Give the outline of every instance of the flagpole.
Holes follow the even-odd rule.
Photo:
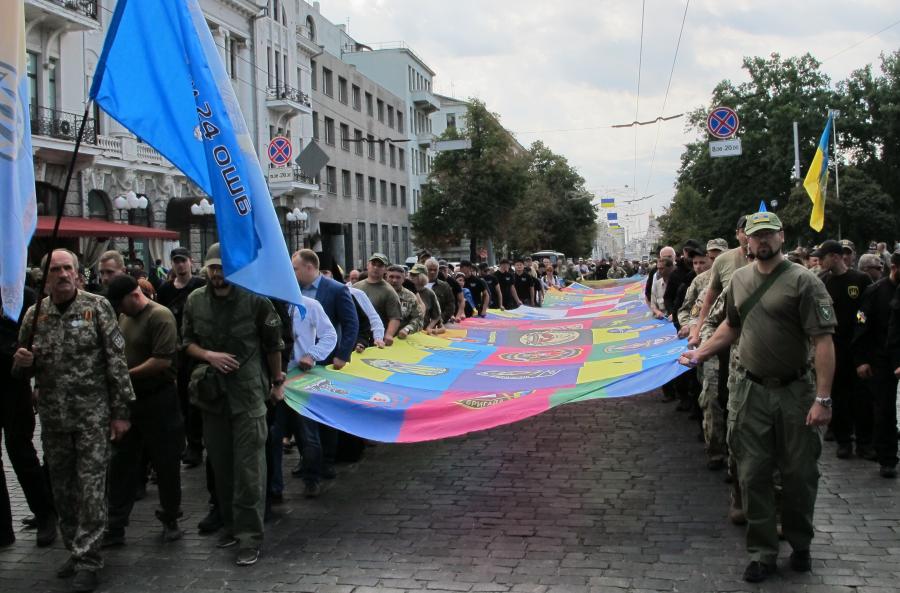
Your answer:
[[[840,214],[841,210],[839,194],[839,173],[837,131],[836,126],[836,120],[840,115],[840,110],[831,110],[832,124],[833,157],[835,172],[835,198],[839,205],[837,218],[838,222],[838,240],[842,240],[841,222],[841,218]]]
[[[35,310],[32,321],[32,326],[26,349],[31,350],[37,327],[37,322],[41,308],[52,254],[57,245],[59,228],[61,224],[66,198],[68,194],[82,140],[92,100],[88,99],[84,111],[69,164],[63,190],[57,199],[56,206],[57,210],[56,217],[50,238],[49,249],[42,270],[42,276],[38,286],[38,292],[35,305]]]

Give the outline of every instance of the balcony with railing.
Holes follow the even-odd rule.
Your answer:
[[[275,87],[268,87],[267,92],[266,101],[267,107],[279,113],[300,112],[311,114],[312,112],[311,101],[309,95],[298,89],[285,85],[280,85]]]
[[[439,110],[440,110],[441,106],[440,102],[430,89],[421,89],[411,91],[411,97],[415,107],[427,114],[430,114]]]
[[[296,39],[298,48],[311,55],[318,53],[322,50],[313,38],[309,28],[306,25],[298,24],[296,26]]]
[[[99,14],[100,8],[98,0],[25,0],[25,17],[27,23],[40,19],[41,26],[50,29],[62,29],[66,31],[81,31],[100,30]]]
[[[75,142],[83,119],[83,115],[42,107],[33,107],[31,111],[31,131],[33,136],[44,136],[65,141]],[[85,123],[84,134],[81,142],[89,144],[97,144],[97,132],[94,118],[88,118]]]

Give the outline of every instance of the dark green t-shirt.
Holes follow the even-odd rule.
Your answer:
[[[740,329],[739,355],[742,367],[759,376],[769,378],[789,378],[808,366],[810,337],[834,332],[837,322],[831,298],[819,278],[803,266],[793,264],[779,276],[750,312],[746,319],[741,319],[738,312],[741,306],[766,279],[754,264],[736,269],[726,290],[727,318],[730,325]]]
[[[123,314],[119,316],[119,326],[125,338],[125,355],[129,369],[136,367],[152,357],[170,360],[171,364],[167,369],[154,376],[146,377],[132,377],[132,383],[136,396],[140,398],[152,395],[161,388],[173,385],[176,377],[175,357],[178,345],[178,331],[174,315],[169,309],[151,300],[144,309],[134,317]]]
[[[358,289],[365,293],[370,300],[386,328],[390,320],[399,320],[402,318],[399,297],[391,285],[384,280],[376,283],[371,283],[367,280],[362,280],[353,285]]]

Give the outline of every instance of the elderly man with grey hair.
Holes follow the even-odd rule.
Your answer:
[[[861,256],[858,263],[858,267],[860,271],[871,277],[873,283],[881,279],[883,274],[883,263],[881,258],[878,254],[868,253]]]

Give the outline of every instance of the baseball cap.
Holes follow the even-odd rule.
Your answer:
[[[218,242],[213,244],[209,247],[206,255],[205,264],[207,266],[213,265],[217,265],[221,266],[222,264],[220,246]]]
[[[106,296],[117,312],[122,299],[139,287],[137,280],[129,274],[121,274],[114,277],[110,282],[108,286]]]
[[[849,250],[855,252],[856,252],[855,244],[851,241],[846,239],[844,239],[840,241],[840,244],[842,248],[842,249]]]
[[[777,231],[782,230],[782,224],[779,218],[773,212],[757,212],[747,216],[745,226],[745,234],[750,235],[762,230],[773,230]]]
[[[841,255],[843,250],[841,243],[836,240],[830,239],[825,241],[809,255],[814,257],[821,258],[829,254],[834,254]]]
[[[184,247],[177,247],[172,249],[170,253],[170,259],[174,261],[177,258],[182,258],[189,259],[191,256],[189,250]]]
[[[427,274],[427,270],[425,266],[421,264],[417,264],[413,265],[409,272],[411,274]]]
[[[702,250],[700,244],[696,240],[692,239],[687,239],[682,247],[682,251],[695,252],[700,253]]]
[[[728,243],[722,238],[715,238],[707,242],[706,248],[707,252],[714,250],[717,250],[723,252],[729,249]]]
[[[377,252],[372,254],[368,261],[377,261],[385,265],[390,265],[390,260],[386,255],[382,253]]]

